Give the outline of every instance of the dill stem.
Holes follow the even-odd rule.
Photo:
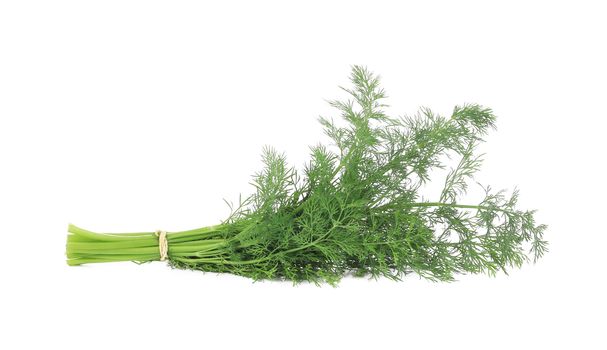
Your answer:
[[[160,255],[158,245],[158,239],[153,232],[123,233],[98,233],[86,230],[70,224],[68,228],[69,233],[66,250],[69,265],[79,265],[89,263],[128,261],[142,262],[160,260]],[[181,258],[198,256],[210,259],[221,255],[225,253],[224,249],[229,242],[225,239],[220,237],[221,232],[225,229],[226,225],[216,225],[184,231],[167,233],[167,238],[169,245],[168,253],[170,258]]]
[[[466,209],[487,210],[493,210],[507,213],[511,214],[515,214],[515,212],[509,210],[503,209],[496,207],[485,206],[479,205],[470,205],[453,203],[433,202],[420,202],[416,203],[412,203],[407,206],[414,207],[449,207]]]

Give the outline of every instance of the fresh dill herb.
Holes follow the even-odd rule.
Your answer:
[[[319,145],[311,147],[311,158],[302,173],[288,165],[285,156],[268,147],[263,150],[264,169],[253,176],[255,192],[232,209],[229,218],[219,225],[186,231],[167,233],[169,264],[177,268],[237,274],[257,280],[270,279],[336,283],[346,274],[397,279],[411,272],[432,280],[450,281],[460,273],[487,273],[491,275],[539,258],[548,250],[543,235],[546,226],[536,224],[533,211],[517,210],[518,190],[509,196],[486,187],[484,199],[476,205],[458,203],[482,163],[474,151],[488,131],[494,127],[495,117],[490,109],[474,104],[456,106],[450,117],[442,117],[425,108],[412,117],[391,118],[384,113],[385,94],[378,77],[362,67],[354,66],[350,76],[352,87],[343,89],[350,95],[350,100],[329,102],[340,114],[340,124],[327,117],[319,120],[331,141],[331,146]],[[146,262],[159,259],[158,240],[152,232],[129,234],[100,234],[70,225],[67,243],[67,262],[71,265],[116,261]],[[420,188],[431,179],[432,170],[445,168],[445,159],[459,156],[457,166],[447,174],[442,191],[436,201],[421,200]]]

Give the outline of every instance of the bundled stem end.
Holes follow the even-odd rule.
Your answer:
[[[68,227],[68,233],[66,251],[68,265],[73,266],[90,263],[132,261],[140,263],[161,260],[158,236],[153,232],[125,233],[97,233],[80,228],[71,224]],[[201,229],[179,232],[167,233],[168,249],[168,260],[186,257],[197,257],[211,253],[219,253],[220,248],[225,247],[225,240],[212,238],[218,227],[210,227]]]

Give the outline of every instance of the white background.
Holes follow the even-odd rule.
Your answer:
[[[606,13],[597,2],[467,1],[450,2],[308,1],[293,6],[284,1],[222,1],[214,5],[193,1],[1,1],[0,16],[0,348],[116,349],[257,348],[369,348],[384,347],[493,349],[571,347],[604,350],[605,302],[605,150],[607,56],[605,48]],[[239,277],[172,270],[160,262],[143,265],[120,263],[68,268],[64,254],[67,222],[97,231],[183,230],[218,223],[229,212],[222,200],[250,193],[249,176],[260,168],[259,153],[264,144],[274,145],[299,167],[307,158],[308,146],[324,140],[316,117],[333,113],[324,100],[343,96],[336,85],[346,85],[350,64],[361,64],[382,75],[392,115],[412,114],[421,105],[447,115],[454,105],[473,101],[493,108],[498,117],[498,129],[483,147],[488,156],[478,180],[498,188],[520,187],[523,208],[539,208],[538,220],[549,225],[550,253],[536,265],[527,265],[507,276],[464,276],[452,284],[431,283],[410,275],[402,282],[346,278],[337,288],[274,282],[255,283]]]

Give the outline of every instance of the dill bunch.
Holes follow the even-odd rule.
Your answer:
[[[484,199],[478,205],[463,204],[458,201],[480,167],[482,161],[474,151],[488,131],[494,127],[495,117],[490,109],[474,104],[456,106],[450,117],[442,117],[425,108],[413,116],[393,118],[383,113],[385,94],[378,77],[361,66],[353,66],[350,78],[352,87],[343,89],[350,95],[350,100],[329,102],[340,114],[339,124],[328,118],[319,119],[332,144],[312,146],[310,160],[301,173],[288,164],[285,156],[268,147],[263,150],[263,169],[253,176],[255,192],[231,208],[231,215],[219,225],[167,234],[169,264],[176,268],[235,274],[258,280],[267,279],[336,283],[345,275],[384,277],[397,280],[411,271],[430,280],[451,281],[459,273],[487,273],[491,275],[539,258],[547,251],[547,242],[542,238],[546,226],[536,224],[533,211],[524,211],[517,208],[518,190],[509,196],[486,187]],[[70,225],[67,241],[67,264],[72,265],[117,261],[147,262],[160,259],[158,237],[152,232],[120,234],[95,233]],[[442,191],[435,201],[423,201],[419,189],[430,180],[432,170],[446,168],[445,160],[458,156],[459,162],[445,177]]]

